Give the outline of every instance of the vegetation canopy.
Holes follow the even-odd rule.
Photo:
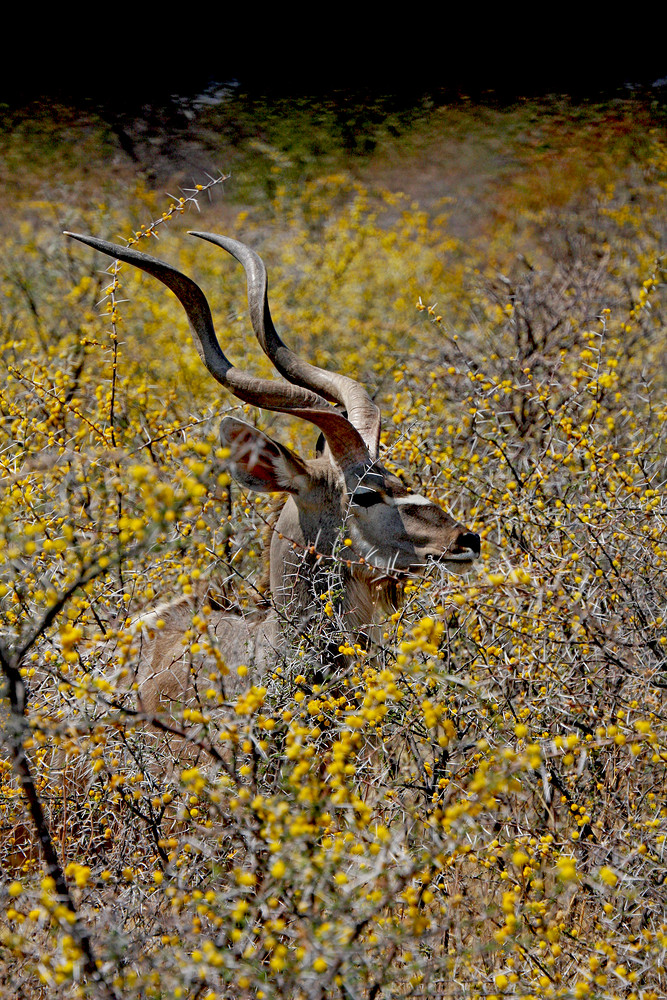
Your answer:
[[[168,196],[109,153],[114,135],[93,117],[81,126],[85,166],[68,142],[38,145],[35,133],[58,129],[56,116],[15,123],[1,134],[4,251],[0,272],[0,582],[2,690],[0,772],[0,996],[347,999],[413,996],[656,999],[666,993],[667,583],[665,273],[667,146],[653,114],[630,103],[605,107],[427,108],[391,120],[374,108],[372,142],[340,146],[323,107],[310,132],[268,119],[259,138],[240,128],[237,147],[216,150],[248,165],[241,185],[218,174]],[[205,289],[224,351],[236,365],[266,379],[276,376],[249,327],[243,270],[217,248],[186,236],[190,228],[225,234],[255,249],[267,263],[273,319],[286,344],[305,359],[363,382],[384,416],[379,455],[384,467],[481,537],[481,557],[466,575],[450,575],[442,563],[403,578],[374,631],[350,635],[338,612],[351,541],[343,535],[326,561],[317,610],[260,678],[250,663],[230,666],[212,623],[222,607],[253,618],[266,600],[264,559],[279,507],[271,494],[247,492],[231,478],[230,450],[218,438],[221,417],[241,417],[302,455],[314,456],[317,431],[305,422],[235,401],[202,367],[178,301],[153,279],[62,238],[62,230],[90,233],[166,260]],[[148,611],[181,597],[191,610],[182,633],[182,660],[193,673],[197,698],[147,716],[135,689]],[[339,658],[330,670],[315,670],[312,650],[334,644]]]

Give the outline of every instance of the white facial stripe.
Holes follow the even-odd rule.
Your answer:
[[[393,503],[396,505],[425,505],[434,506],[434,504],[427,498],[421,495],[415,494],[410,494],[410,495],[393,499]]]

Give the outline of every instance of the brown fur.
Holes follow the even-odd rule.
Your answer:
[[[282,494],[270,498],[268,511],[264,527],[261,534],[262,542],[262,570],[256,585],[257,595],[255,599],[258,606],[268,611],[271,605],[270,598],[270,553],[271,543],[275,527],[286,501],[286,496]]]

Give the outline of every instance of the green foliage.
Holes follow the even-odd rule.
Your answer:
[[[339,170],[323,173],[317,139],[274,172],[269,201],[230,210],[214,200],[221,181],[164,202],[144,188],[72,202],[72,191],[26,198],[14,236],[6,239],[0,294],[4,378],[0,398],[0,586],[2,657],[10,692],[14,667],[27,687],[26,714],[4,712],[7,755],[1,762],[1,980],[7,996],[86,995],[265,998],[415,996],[657,997],[665,993],[666,666],[664,270],[666,148],[660,135],[617,111],[534,118],[529,110],[479,115],[477,138],[521,150],[521,163],[505,174],[485,223],[477,203],[466,239],[454,199],[424,205],[373,180],[364,183]],[[196,199],[203,215],[193,228],[224,231],[258,249],[267,265],[275,324],[302,357],[364,380],[384,409],[383,458],[483,537],[481,567],[467,578],[437,570],[406,583],[403,606],[382,623],[382,647],[367,649],[348,636],[344,675],[314,679],[299,648],[261,684],[227,698],[225,653],[211,632],[207,604],[184,635],[184,656],[206,658],[199,706],[175,708],[147,727],[130,688],[142,640],[132,623],[148,608],[211,583],[213,594],[248,610],[261,575],[263,536],[273,508],[231,485],[216,435],[220,414],[239,410],[306,455],[313,452],[313,428],[237,405],[203,371],[176,300],[147,276],[100,260],[59,237],[62,228],[127,239],[195,278],[209,296],[223,348],[239,366],[270,376],[268,363],[248,334],[243,274],[226,255],[187,236]],[[36,850],[34,828],[15,771],[24,750],[71,892],[65,900]],[[457,110],[445,123],[457,143],[474,115]],[[289,146],[278,116],[264,125],[273,148]],[[422,151],[434,144],[436,114],[412,140]]]

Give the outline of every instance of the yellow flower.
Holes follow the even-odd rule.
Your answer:
[[[600,879],[608,885],[614,887],[618,882],[618,875],[610,868],[605,866],[600,869],[599,874]]]
[[[576,862],[574,858],[568,857],[561,857],[557,863],[558,875],[561,880],[566,881],[572,881],[577,878],[576,867]]]

